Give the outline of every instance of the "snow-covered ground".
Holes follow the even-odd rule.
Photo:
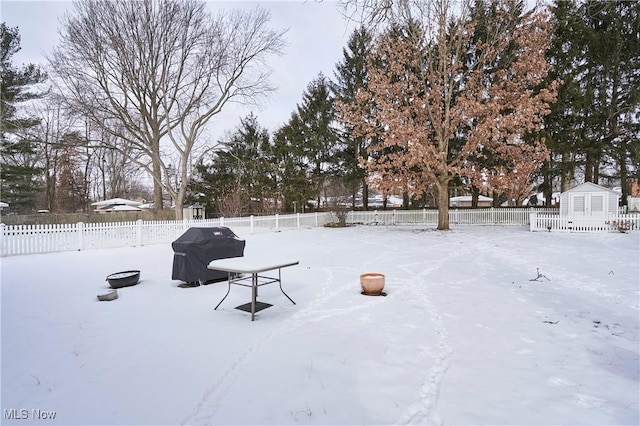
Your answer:
[[[569,425],[639,424],[639,326],[640,302],[639,233],[584,234],[530,233],[524,228],[461,227],[447,233],[413,227],[354,227],[339,229],[314,229],[239,236],[247,241],[245,255],[275,254],[299,259],[300,265],[282,270],[283,288],[298,303],[294,306],[275,285],[261,287],[260,300],[273,304],[250,322],[250,314],[233,308],[250,300],[250,289],[236,286],[218,310],[212,310],[228,289],[226,283],[184,289],[170,279],[173,253],[170,244],[153,246],[2,258],[1,316],[2,424],[147,425],[204,424],[430,424]],[[107,274],[130,269],[142,270],[140,284],[119,290],[120,299],[100,303],[95,296],[108,292]],[[378,272],[386,274],[386,298],[360,295],[359,273]]]

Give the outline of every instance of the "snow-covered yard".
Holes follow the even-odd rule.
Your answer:
[[[640,301],[639,234],[579,234],[529,233],[525,228],[461,227],[447,233],[413,227],[355,227],[340,229],[308,229],[256,235],[239,235],[247,241],[245,255],[266,253],[297,257],[301,264],[283,270],[283,288],[298,303],[293,306],[275,285],[261,287],[260,299],[274,306],[257,314],[256,322],[234,307],[250,300],[250,289],[236,286],[218,310],[212,309],[227,291],[226,283],[183,289],[170,279],[173,253],[170,244],[2,258],[1,316],[2,424],[116,424],[139,425],[210,424],[505,424],[639,424],[639,346]],[[121,290],[117,301],[99,303],[95,295],[108,292],[107,274],[130,269],[141,269],[141,283]],[[360,295],[359,273],[380,271],[386,275],[386,298]]]

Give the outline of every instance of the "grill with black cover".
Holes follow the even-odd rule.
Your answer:
[[[227,278],[227,272],[210,270],[206,267],[212,260],[243,256],[246,241],[240,239],[228,227],[212,227],[208,228],[192,227],[171,244],[174,252],[172,279],[192,283],[205,284],[210,282],[219,281]]]

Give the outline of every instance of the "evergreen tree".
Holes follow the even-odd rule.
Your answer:
[[[3,201],[8,202],[12,210],[18,212],[29,212],[34,210],[42,188],[42,170],[38,163],[37,141],[30,133],[30,129],[38,124],[38,119],[31,117],[26,117],[18,115],[18,107],[21,103],[43,97],[45,93],[33,91],[33,86],[46,80],[46,75],[35,65],[31,64],[16,68],[12,63],[12,58],[20,49],[20,36],[17,28],[10,28],[3,22],[0,27],[1,90],[0,95],[1,127],[0,142],[0,193]]]
[[[337,129],[336,116],[333,96],[331,92],[330,83],[321,72],[318,77],[311,82],[304,93],[302,103],[298,105],[297,111],[301,124],[301,133],[303,137],[303,149],[308,166],[309,178],[315,189],[318,206],[320,206],[320,199],[327,177],[335,175],[340,172],[338,152],[341,152],[340,141]]]
[[[224,210],[232,210],[236,213],[261,212],[269,208],[275,199],[275,177],[273,168],[269,162],[269,154],[271,150],[269,132],[260,126],[255,115],[251,114],[242,120],[237,129],[229,135],[228,140],[221,143],[221,149],[217,150],[210,164],[202,164],[198,165],[199,179],[194,179],[190,186],[190,201],[204,201],[207,208],[227,214]],[[206,199],[202,200],[193,194],[203,193],[207,195]]]
[[[579,2],[573,1],[556,1],[551,9],[554,15],[555,25],[554,43],[549,52],[549,57],[554,67],[553,72],[562,80],[557,101],[545,123],[548,147],[555,153],[552,164],[548,167],[546,188],[549,193],[552,179],[559,175],[561,179],[561,190],[568,190],[576,172],[582,174],[585,181],[600,183],[601,177],[608,177],[620,181],[623,192],[622,201],[627,202],[629,172],[637,172],[637,142],[640,132],[637,121],[640,105],[640,3],[619,0],[610,2],[594,1]]]
[[[628,159],[632,150],[632,144],[637,144],[639,135],[637,117],[640,112],[640,3],[619,0],[607,2],[589,0],[581,6],[585,22],[586,68],[583,73],[582,85],[591,104],[584,121],[585,126],[584,166],[585,180],[598,183],[603,170],[603,160],[610,159],[612,164],[617,164],[619,173],[616,177],[621,180],[623,195],[622,199],[625,204],[628,193],[627,176]]]
[[[552,66],[545,82],[559,81],[557,101],[550,106],[550,113],[545,119],[545,125],[540,134],[545,138],[546,144],[551,152],[550,159],[541,170],[543,181],[541,188],[545,196],[547,206],[551,205],[554,188],[554,181],[560,180],[560,191],[565,191],[569,189],[572,181],[577,159],[576,152],[581,140],[579,129],[579,118],[581,114],[588,106],[580,90],[577,78],[582,54],[581,40],[582,24],[579,14],[577,5],[574,1],[556,0],[550,8],[553,16],[553,37],[550,47],[547,52],[547,59]]]
[[[283,200],[282,207],[284,211],[298,211],[303,209],[309,199],[313,198],[316,194],[309,176],[309,163],[306,158],[305,145],[304,126],[297,112],[293,112],[288,122],[275,132],[272,153],[272,163],[277,169],[277,188]]]
[[[337,64],[334,74],[336,81],[332,86],[336,99],[345,107],[355,105],[357,93],[367,90],[367,57],[373,45],[373,35],[363,26],[353,31],[348,41],[347,47],[343,49],[343,60]],[[355,207],[355,195],[359,188],[362,189],[363,209],[368,210],[368,185],[365,170],[360,163],[367,160],[368,155],[367,151],[369,140],[357,134],[349,123],[341,120],[344,130],[341,134],[343,151],[339,152],[345,185],[353,190],[352,207]]]

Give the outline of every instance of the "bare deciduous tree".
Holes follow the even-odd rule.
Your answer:
[[[263,10],[218,12],[214,17],[207,9],[205,3],[193,0],[175,1],[85,0],[74,2],[74,11],[62,20],[61,43],[49,58],[59,89],[70,108],[87,117],[96,125],[119,139],[127,141],[133,149],[131,160],[151,173],[154,180],[154,202],[157,208],[162,208],[162,190],[170,195],[176,205],[176,218],[182,218],[182,207],[191,173],[191,165],[197,162],[192,157],[203,152],[205,145],[201,139],[207,124],[229,102],[256,102],[273,90],[268,81],[267,58],[282,53],[284,32],[268,29],[269,13]],[[173,162],[179,163],[177,186],[170,181],[168,166]]]

